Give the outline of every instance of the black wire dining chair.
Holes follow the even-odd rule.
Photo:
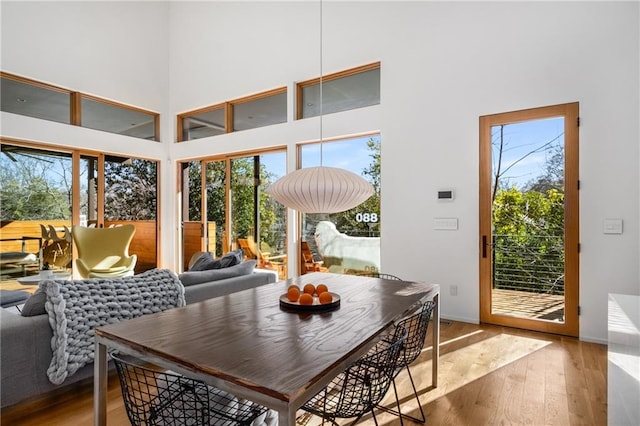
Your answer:
[[[395,372],[398,367],[397,364],[407,333],[400,324],[389,337],[380,341],[369,351],[336,377],[323,389],[302,406],[303,410],[329,421],[337,426],[336,418],[355,418],[351,425],[357,423],[365,413],[371,412],[376,425],[378,425],[374,409],[384,397],[390,386]]]
[[[415,385],[409,366],[418,358],[422,351],[433,309],[435,305],[435,301],[425,301],[417,312],[400,320],[395,327],[404,328],[407,332],[407,337],[405,341],[398,360],[397,367],[393,377],[393,385],[396,402],[397,410],[382,406],[378,407],[390,413],[397,415],[400,419],[401,424],[403,424],[403,417],[419,423],[424,423],[426,419]],[[406,370],[409,376],[415,398],[420,412],[421,417],[419,418],[402,413],[395,380],[402,370]]]
[[[267,424],[275,424],[277,420],[277,413],[253,402],[239,399],[228,393],[210,386],[199,380],[193,379],[177,374],[144,366],[141,360],[125,358],[112,354],[120,382],[126,413],[132,425],[137,426],[163,425],[190,426],[210,425],[219,426],[247,426],[260,419]]]

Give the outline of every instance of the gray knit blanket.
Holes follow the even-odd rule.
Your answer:
[[[169,270],[153,269],[138,275],[114,279],[93,279],[69,281],[61,280],[46,280],[41,282],[37,291],[46,293],[45,307],[53,333],[51,344],[53,355],[47,374],[50,381],[54,384],[60,384],[79,369],[94,360],[94,329],[109,324],[185,305],[184,288],[176,274]]]

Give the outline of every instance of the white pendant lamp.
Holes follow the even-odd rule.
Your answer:
[[[374,192],[373,186],[360,176],[344,169],[322,166],[299,169],[282,177],[271,185],[268,191],[271,196],[285,206],[304,213],[336,213],[348,210],[367,200]]]
[[[284,176],[272,184],[267,191],[273,198],[287,207],[303,213],[336,213],[345,211],[353,208],[365,201],[374,193],[374,188],[370,183],[360,176],[347,170],[333,167],[326,167],[322,165],[322,145],[323,141],[322,132],[323,105],[322,48],[322,0],[320,4],[320,79],[319,83],[320,119],[320,166],[299,169]]]

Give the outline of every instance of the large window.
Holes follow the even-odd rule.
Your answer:
[[[222,134],[226,133],[225,104],[209,107],[183,114],[178,116],[178,126],[181,130],[179,141],[184,141],[198,139]]]
[[[219,256],[231,250],[243,249],[246,259],[255,259],[258,268],[275,270],[281,279],[287,278],[286,208],[271,198],[265,191],[268,185],[284,175],[286,168],[286,155],[284,150],[248,154],[224,158],[189,162],[182,165],[183,210],[182,214],[183,232],[183,250],[184,266],[185,268],[194,252],[206,251]]]
[[[0,71],[1,83],[1,111],[90,128],[103,131],[149,140],[159,140],[159,114],[134,107],[103,99],[6,73]]]
[[[125,107],[116,103],[107,101],[86,95],[82,95],[81,108],[81,126],[89,128],[144,139],[155,140],[156,130],[156,115],[152,113],[135,108],[129,107]]]
[[[177,115],[178,142],[197,139],[287,122],[287,87],[283,87],[242,98],[219,103]],[[380,62],[365,65],[305,81],[296,84],[296,101],[295,114],[297,119],[319,116],[322,109],[323,114],[335,113],[380,104]],[[322,108],[320,108],[320,88],[322,84]]]
[[[314,262],[305,261],[305,252],[301,252],[301,273],[319,270],[340,273],[356,274],[364,272],[376,272],[380,270],[380,135],[371,135],[361,137],[304,145],[300,146],[301,168],[320,166],[320,155],[322,149],[322,165],[344,168],[362,176],[374,186],[375,192],[373,196],[358,206],[345,212],[332,214],[303,214],[301,236],[303,249],[309,248]]]
[[[136,273],[156,267],[158,250],[157,201],[158,188],[157,184],[158,162],[142,159],[117,156],[100,153],[83,152],[18,144],[2,141],[0,158],[0,234],[2,241],[0,252],[22,252],[36,256],[32,262],[12,264],[2,261],[2,275],[9,278],[38,271],[46,262],[52,268],[67,269],[72,268],[71,225],[106,227],[130,223],[135,225],[136,233],[129,249],[130,253],[137,255]]]
[[[269,91],[188,112],[178,115],[179,141],[184,141],[219,135],[226,133],[251,129],[287,122],[287,95],[286,87]]]
[[[378,104],[380,103],[380,62],[328,75],[322,77],[322,81],[318,78],[297,84],[297,118],[299,119],[317,116],[324,114],[334,113]],[[322,109],[320,105],[320,88],[322,84]]]
[[[1,83],[1,94],[0,98],[2,111],[67,124],[71,124],[71,92],[66,90],[43,84],[37,84],[33,82],[28,83],[23,80],[14,79],[2,74]]]

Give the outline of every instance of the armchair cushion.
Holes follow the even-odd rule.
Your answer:
[[[79,255],[75,262],[77,270],[82,278],[112,278],[133,275],[137,259],[137,255],[129,255],[128,251],[135,232],[135,225],[125,225],[111,228],[90,228],[78,226],[73,226],[72,236]]]

